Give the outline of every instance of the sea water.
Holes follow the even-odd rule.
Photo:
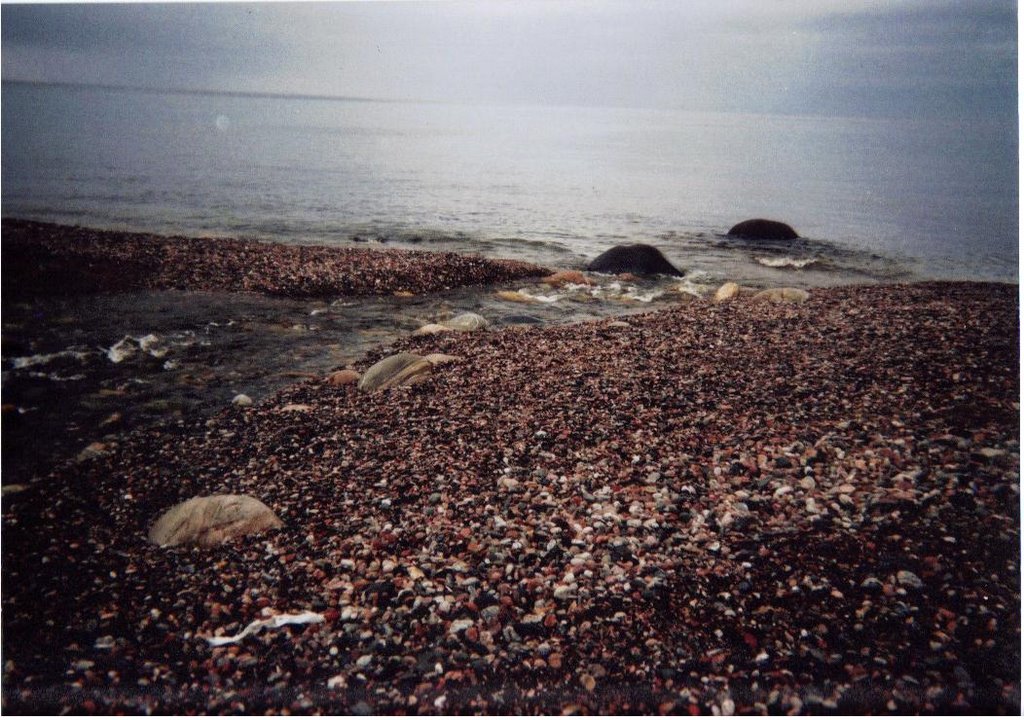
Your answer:
[[[885,119],[718,114],[669,109],[514,106],[505,107],[184,93],[7,83],[2,86],[2,214],[96,227],[190,235],[239,236],[286,242],[345,244],[367,241],[512,257],[566,267],[579,266],[613,244],[642,241],[656,245],[678,266],[710,284],[727,279],[758,284],[830,285],[843,283],[948,278],[1017,281],[1018,269],[1017,119]],[[755,216],[789,222],[804,238],[797,244],[752,244],[723,237],[730,225]]]

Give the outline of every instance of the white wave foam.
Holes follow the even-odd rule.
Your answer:
[[[795,258],[786,256],[780,257],[759,257],[755,259],[761,265],[772,268],[783,268],[790,267],[796,269],[800,269],[809,266],[818,262],[819,258]]]
[[[556,294],[550,295],[534,294],[529,292],[525,289],[520,289],[518,293],[531,300],[543,303],[550,304],[555,303],[562,299],[565,296]]]
[[[49,363],[60,358],[67,357],[72,357],[76,359],[81,360],[88,356],[88,352],[77,351],[73,350],[65,350],[54,353],[12,358],[12,369],[18,370]]]
[[[656,290],[646,293],[641,293],[635,288],[630,288],[622,297],[626,299],[633,300],[645,303],[649,303],[658,298],[664,295],[664,291]]]
[[[110,347],[101,349],[112,363],[118,364],[134,356],[140,352],[148,354],[155,358],[162,358],[169,352],[169,348],[163,345],[163,339],[151,333],[146,335],[137,337],[127,335]]]
[[[687,294],[698,298],[702,298],[707,289],[706,286],[692,282],[688,278],[678,283],[674,288],[675,292],[682,294]]]

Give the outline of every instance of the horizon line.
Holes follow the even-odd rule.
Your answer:
[[[285,93],[287,92],[222,90],[208,88],[162,87],[139,85],[126,85],[111,83],[39,80],[12,79],[2,79],[2,83],[51,87],[95,89],[157,94],[164,94],[231,97],[262,99],[292,99],[322,101],[402,103],[428,103],[437,101],[342,95],[307,93]]]

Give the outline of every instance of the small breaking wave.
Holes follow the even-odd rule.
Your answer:
[[[91,353],[83,351],[69,349],[53,353],[11,358],[11,370],[20,370],[40,365],[44,365],[63,358],[71,358],[81,361],[88,357]]]
[[[787,256],[779,257],[755,257],[756,262],[765,267],[780,269],[785,268],[802,269],[809,266],[816,265],[821,263],[821,259],[816,257],[804,258],[799,258]]]
[[[116,343],[108,348],[101,348],[110,362],[118,364],[140,353],[149,355],[155,358],[163,358],[170,350],[163,339],[151,333],[146,335],[137,337],[126,335]]]

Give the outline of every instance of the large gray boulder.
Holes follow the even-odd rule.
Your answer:
[[[360,379],[357,386],[359,390],[368,392],[410,384],[421,381],[428,376],[433,365],[430,361],[416,354],[403,352],[383,359],[366,370]]]
[[[613,274],[630,273],[636,275],[652,275],[659,274],[677,276],[683,276],[683,272],[674,267],[657,248],[645,244],[618,245],[606,251],[593,260],[586,268],[589,271]]]
[[[194,498],[173,506],[158,518],[148,534],[149,541],[161,546],[194,545],[202,547],[211,547],[233,538],[245,536],[281,526],[282,522],[270,508],[254,497],[243,495],[215,495]]]
[[[799,237],[793,228],[786,224],[778,221],[757,218],[743,221],[733,226],[727,233],[730,236],[762,240],[786,240],[795,239]]]

